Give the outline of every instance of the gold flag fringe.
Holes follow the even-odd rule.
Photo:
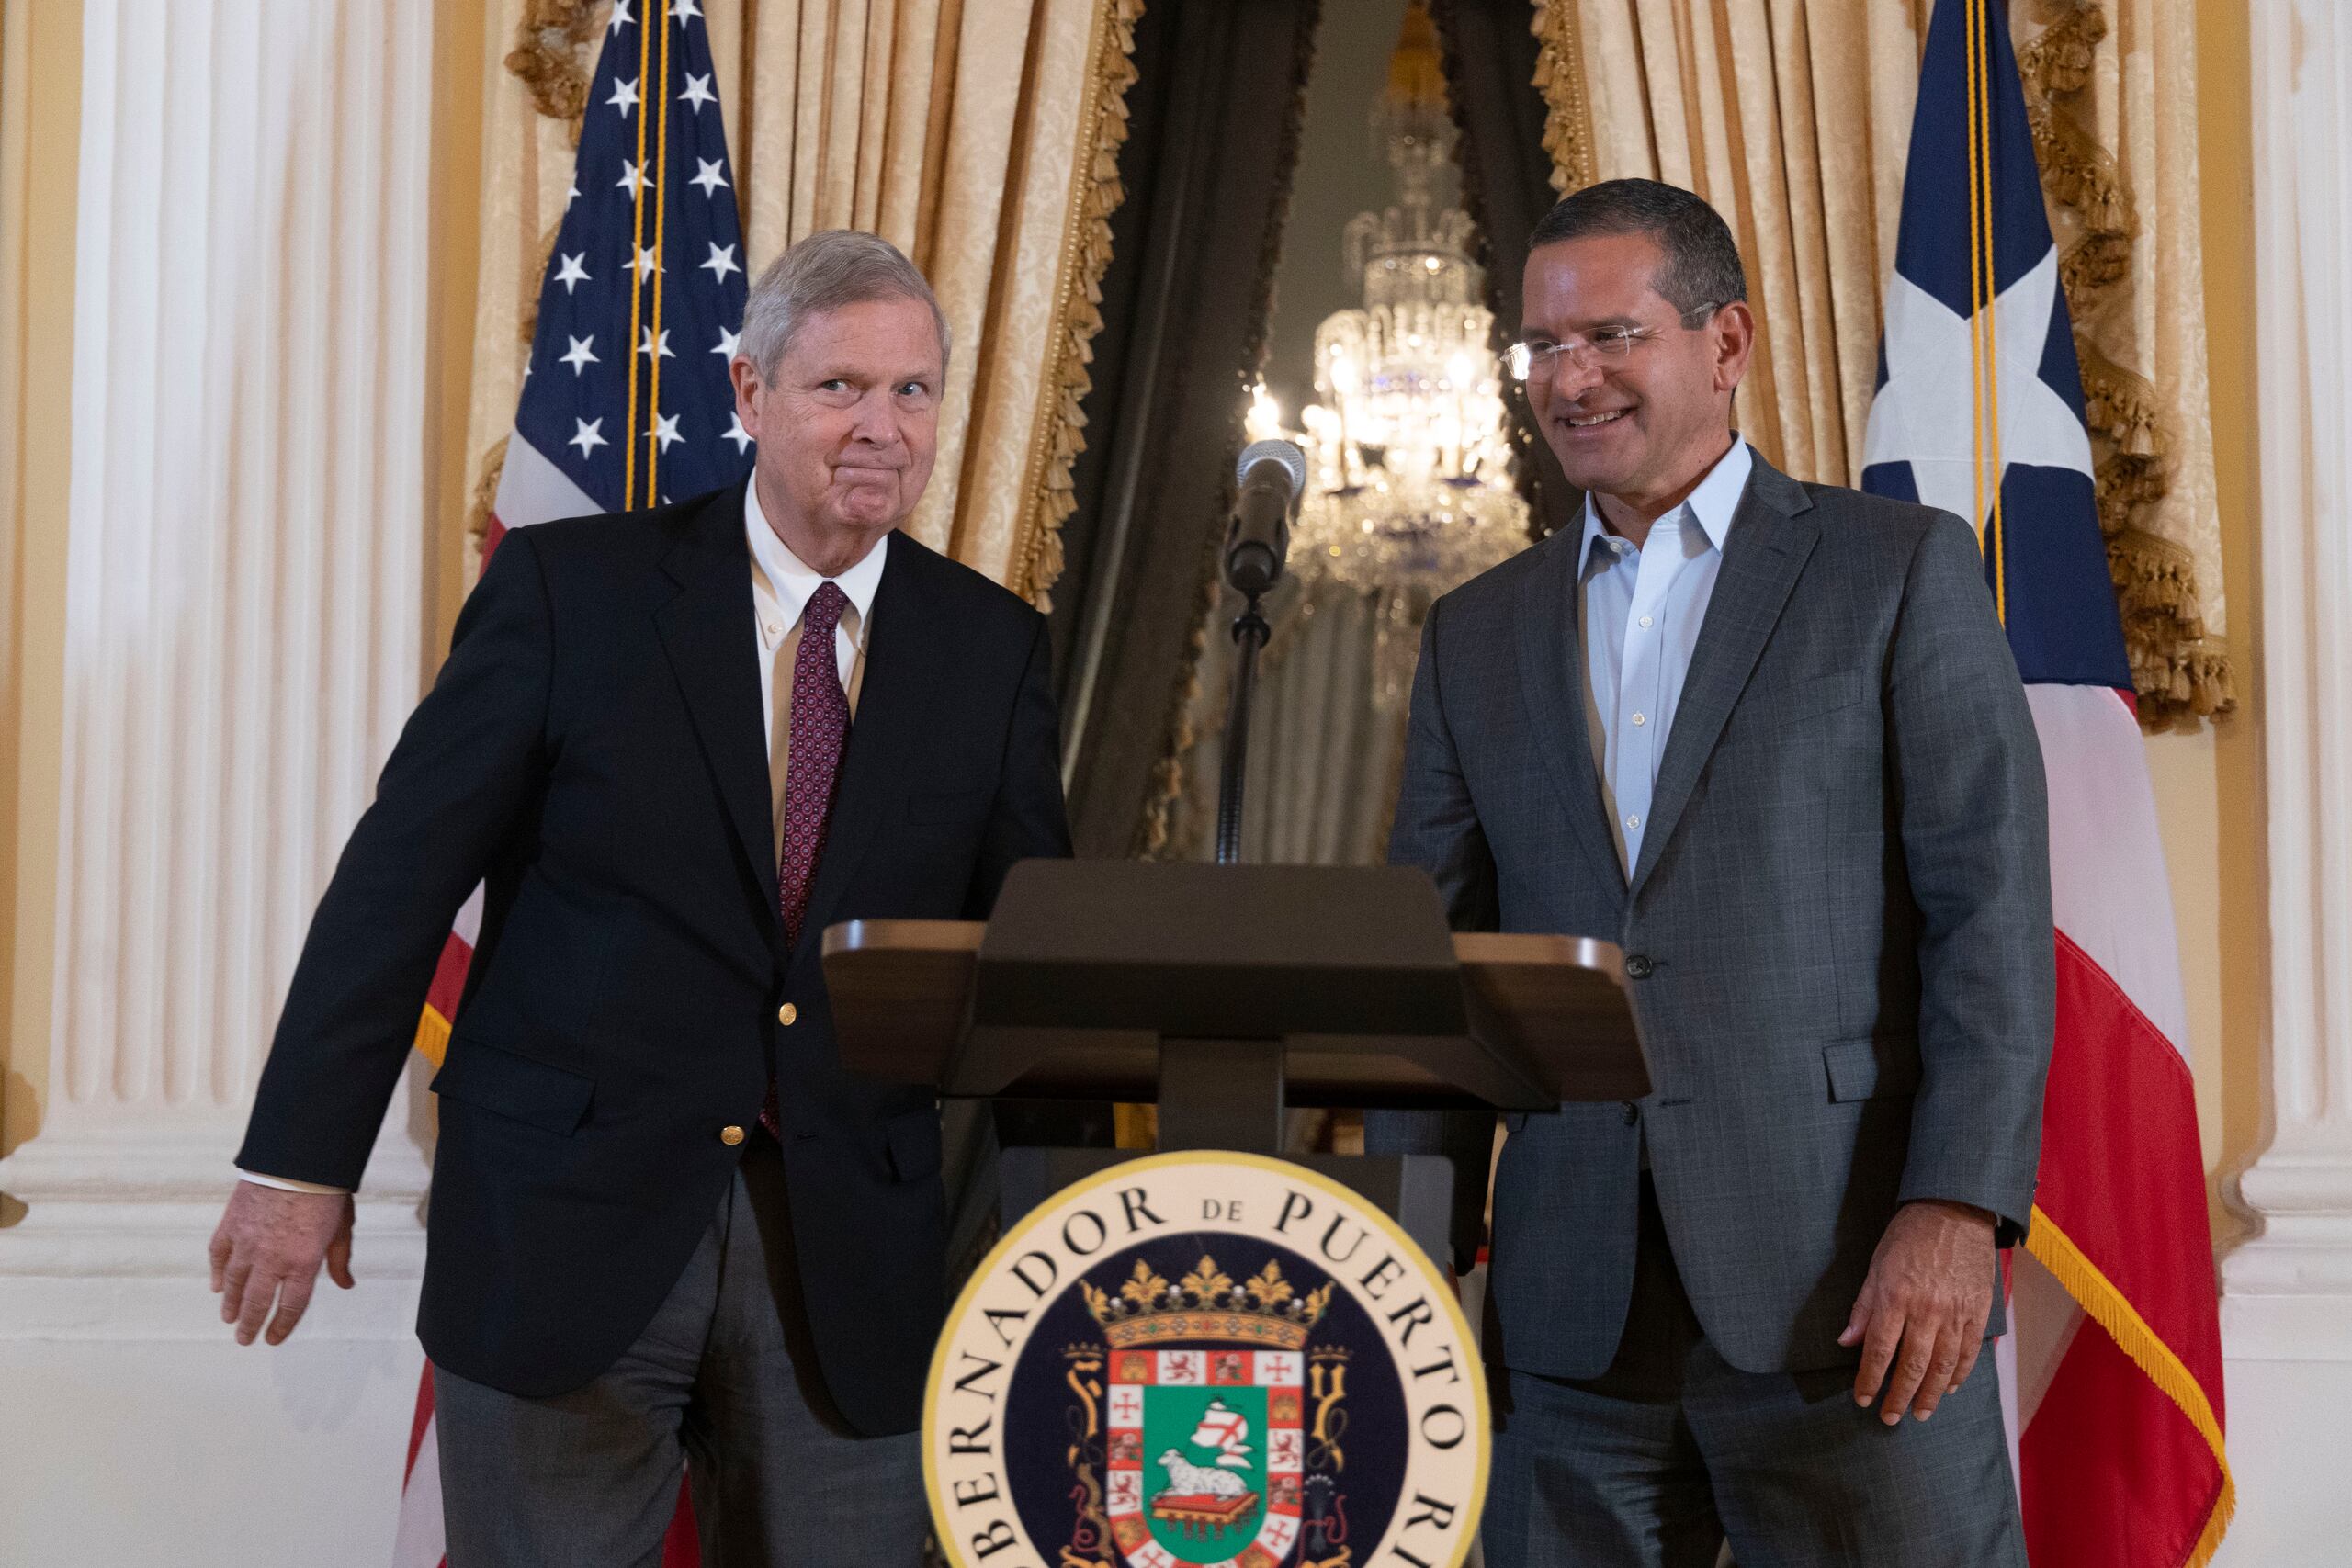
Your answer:
[[[2210,1448],[2219,1470],[2218,1490],[2187,1568],[2202,1568],[2211,1562],[2234,1513],[2236,1495],[2220,1423],[2200,1383],[2119,1290],[2039,1204],[2033,1208],[2026,1246],[2030,1251],[2132,1361],[2179,1408]]]
[[[2134,525],[2136,512],[2170,492],[2169,442],[2155,390],[2146,378],[2109,359],[2092,344],[2083,329],[2110,291],[2127,281],[2140,229],[2132,192],[2113,156],[2075,117],[2070,100],[2087,87],[2108,22],[2101,6],[2072,0],[2060,17],[2017,51],[2045,196],[2081,219],[2084,232],[2062,254],[2060,270],[2082,368],[2087,423],[2094,437],[2098,504],[2143,724],[2153,729],[2225,713],[2234,706],[2233,681],[2227,649],[2207,639],[2194,564],[2182,547]]]
[[[1050,590],[1065,566],[1060,529],[1075,507],[1072,466],[1085,446],[1083,400],[1091,389],[1091,341],[1102,327],[1101,282],[1112,256],[1111,219],[1125,197],[1117,163],[1130,126],[1125,96],[1138,75],[1131,59],[1145,0],[1103,0],[1096,18],[1090,79],[1079,118],[1087,138],[1078,159],[1077,184],[1061,243],[1054,332],[1024,476],[1024,502],[1007,582],[1043,612],[1051,611]]]
[[[453,1028],[452,1023],[428,1003],[421,1009],[418,1025],[413,1040],[413,1048],[436,1069],[442,1065]]]

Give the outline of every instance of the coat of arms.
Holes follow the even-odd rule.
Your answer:
[[[1238,1286],[1205,1258],[1174,1288],[1140,1261],[1115,1296],[1090,1283],[1080,1287],[1108,1346],[1104,1512],[1120,1551],[1136,1568],[1235,1562],[1241,1568],[1275,1568],[1300,1537],[1305,1471],[1306,1354],[1308,1336],[1328,1303],[1331,1286],[1297,1295],[1274,1260]]]
[[[993,1568],[1015,1544],[1046,1568],[1365,1568],[1392,1558],[1449,1568],[1467,1553],[1484,1486],[1487,1412],[1476,1353],[1446,1280],[1387,1219],[1352,1192],[1300,1168],[1250,1155],[1182,1154],[1144,1158],[1074,1186],[1010,1229],[963,1293],[933,1361],[925,1424],[926,1471],[943,1549],[956,1568]]]

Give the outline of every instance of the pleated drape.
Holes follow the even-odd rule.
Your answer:
[[[1725,214],[1741,245],[1760,328],[1755,361],[1736,401],[1741,430],[1776,464],[1804,479],[1855,485],[1875,377],[1883,289],[1892,265],[1928,0],[1533,0],[1532,25],[1546,47],[1538,82],[1552,107],[1547,139],[1564,190],[1598,178],[1651,176],[1697,190]],[[2232,701],[2206,387],[2195,118],[2194,0],[2035,0],[2012,6],[2012,23],[2084,364],[2104,525],[2143,717],[2154,724],[2225,710]]]
[[[799,237],[831,227],[879,232],[908,254],[932,280],[955,335],[934,478],[909,528],[916,536],[1042,602],[1059,566],[1056,532],[1068,507],[1069,461],[1081,444],[1077,406],[1086,389],[1086,342],[1099,323],[1092,298],[1106,261],[1134,25],[1143,0],[703,0],[753,273]],[[545,248],[571,180],[571,125],[608,7],[569,0],[497,0],[492,36],[517,41],[489,71],[470,449],[486,470],[512,417]]]

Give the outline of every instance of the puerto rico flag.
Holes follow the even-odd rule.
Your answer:
[[[2172,907],[2122,633],[2106,559],[2077,357],[2006,16],[1991,0],[1937,0],[1923,62],[1862,477],[1865,490],[1937,506],[1973,520],[2035,720],[2048,773],[2059,1003],[2037,1201],[2025,1249],[2011,1259],[2012,1325],[1997,1352],[2030,1556],[2039,1568],[2182,1568],[2211,1558],[2234,1505],[2226,1457],[2217,1302]]]
[[[614,0],[586,107],[569,197],[540,289],[533,342],[482,552],[485,564],[507,531],[544,521],[658,505],[733,483],[750,471],[752,441],[734,416],[729,370],[748,290],[741,226],[704,19],[695,0]],[[421,1383],[405,1476],[394,1568],[434,1568],[445,1559],[429,1365]],[[437,1066],[449,1037],[481,922],[482,896],[478,888],[459,914],[443,953],[417,1031],[416,1048]],[[673,1568],[697,1561],[683,1494],[664,1561]]]

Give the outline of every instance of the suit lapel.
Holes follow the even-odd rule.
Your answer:
[[[894,815],[902,815],[931,703],[953,677],[938,659],[938,615],[929,602],[926,550],[901,532],[886,536],[887,558],[875,601],[859,697],[835,786],[834,799],[800,940],[803,947],[817,942],[880,827]]]
[[[686,524],[661,564],[680,590],[655,615],[657,629],[741,852],[759,889],[768,928],[781,929],[775,897],[777,863],[771,820],[764,718],[762,713],[751,572],[740,486],[714,499]]]
[[[1530,728],[1581,845],[1596,869],[1622,887],[1624,872],[1609,826],[1587,728],[1578,579],[1581,523],[1533,547],[1544,554],[1522,580],[1516,616],[1520,660],[1530,699]]]
[[[1659,860],[1818,536],[1818,525],[1808,515],[1812,502],[1801,486],[1767,464],[1759,455],[1735,519],[1661,761],[1640,857],[1633,871],[1630,886],[1636,895]]]

